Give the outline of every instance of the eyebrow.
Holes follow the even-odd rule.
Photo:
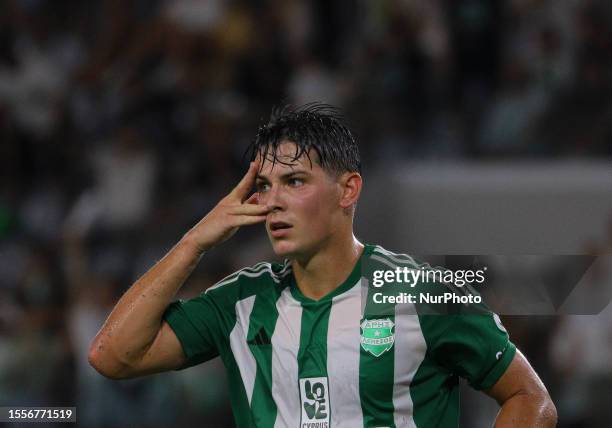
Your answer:
[[[302,174],[308,175],[309,174],[307,170],[298,169],[281,175],[280,178],[282,179],[286,179],[290,177],[295,175]],[[256,177],[256,180],[264,180],[269,181],[268,177],[264,175],[262,175],[258,173]]]

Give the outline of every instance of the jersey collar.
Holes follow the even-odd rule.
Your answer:
[[[351,289],[361,277],[362,260],[370,255],[375,247],[375,245],[368,244],[364,244],[364,249],[348,277],[340,285],[317,301],[303,295],[299,288],[297,286],[293,272],[288,276],[290,289],[293,297],[300,302],[304,304],[316,304],[328,302],[335,297]]]

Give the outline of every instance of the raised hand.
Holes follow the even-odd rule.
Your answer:
[[[255,224],[265,221],[270,208],[264,205],[257,205],[258,194],[254,193],[249,198],[249,193],[254,184],[259,166],[259,161],[251,162],[247,172],[235,188],[226,196],[201,220],[190,230],[187,234],[195,243],[202,252],[220,244],[233,236],[240,226]]]

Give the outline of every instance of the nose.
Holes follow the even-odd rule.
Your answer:
[[[271,208],[272,211],[283,211],[286,207],[285,203],[285,199],[283,194],[282,187],[277,185],[272,185],[268,191],[264,193],[260,194],[259,203],[267,205]]]

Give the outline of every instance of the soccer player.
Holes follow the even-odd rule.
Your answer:
[[[479,313],[466,314],[451,310],[445,316],[419,312],[418,303],[375,303],[373,294],[393,287],[371,287],[371,270],[420,269],[410,256],[396,254],[375,245],[361,244],[353,234],[353,217],[362,186],[359,153],[353,137],[335,108],[318,103],[295,109],[277,110],[267,125],[260,128],[250,148],[251,165],[240,183],[122,296],[91,345],[89,361],[102,374],[116,380],[176,369],[182,369],[221,356],[229,377],[231,402],[237,427],[300,427],[304,428],[371,427],[457,427],[459,419],[458,376],[466,378],[473,387],[484,391],[502,405],[495,424],[499,427],[554,427],[557,413],[543,384],[522,354],[517,351],[497,317],[483,307]],[[275,253],[286,260],[282,263],[261,263],[235,272],[190,301],[171,301],[204,254],[230,238],[239,227],[263,222]],[[427,285],[431,291],[443,287]]]

